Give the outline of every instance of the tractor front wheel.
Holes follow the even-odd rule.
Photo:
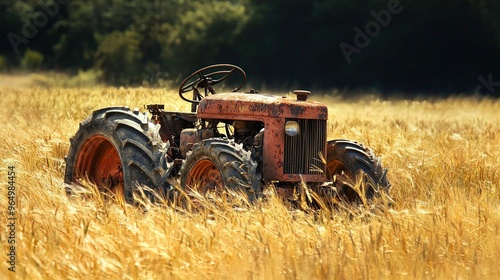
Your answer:
[[[340,139],[341,140],[333,140],[328,142],[327,151],[327,168],[326,172],[328,180],[332,181],[337,189],[341,199],[350,202],[359,202],[362,196],[367,199],[371,199],[378,193],[383,192],[387,193],[391,185],[387,177],[387,170],[384,169],[379,158],[375,156],[371,149],[365,147],[353,141]]]
[[[181,187],[187,190],[194,190],[202,194],[209,192],[214,192],[219,194],[223,193],[227,190],[243,194],[251,201],[259,197],[262,189],[261,176],[257,171],[257,164],[251,157],[251,153],[244,150],[242,146],[237,144],[230,140],[220,139],[208,139],[194,145],[191,152],[189,152],[183,165],[180,171],[181,177],[180,181]]]

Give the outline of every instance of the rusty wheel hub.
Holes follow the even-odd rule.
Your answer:
[[[198,162],[196,164],[190,171],[188,181],[188,185],[193,188],[197,185],[197,191],[203,194],[209,191],[222,192],[223,188],[222,174],[215,164],[211,161],[206,159]]]
[[[114,191],[123,191],[123,170],[119,154],[113,144],[105,137],[101,135],[96,135],[89,138],[82,146],[76,158],[75,171],[75,181],[77,182],[82,179],[86,179],[100,187]]]

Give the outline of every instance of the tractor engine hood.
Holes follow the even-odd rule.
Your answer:
[[[310,119],[327,120],[328,116],[328,109],[324,104],[314,101],[298,100],[284,97],[265,94],[245,93],[235,93],[224,93],[212,95],[206,97],[200,101],[197,111],[198,117],[204,119],[239,119],[243,120],[262,119],[268,117],[281,118]]]

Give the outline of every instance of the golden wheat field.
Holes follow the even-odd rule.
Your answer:
[[[500,101],[491,99],[457,98],[412,101],[404,100],[383,101],[373,97],[360,100],[347,100],[319,95],[311,98],[328,103],[329,109],[329,138],[347,138],[357,140],[371,147],[389,169],[394,204],[378,211],[326,210],[315,213],[291,208],[270,193],[269,198],[248,208],[225,208],[215,204],[210,212],[190,212],[165,206],[148,205],[148,211],[117,201],[104,201],[97,196],[93,198],[66,197],[63,184],[64,159],[69,147],[69,140],[83,120],[96,108],[123,104],[132,108],[152,103],[164,103],[167,110],[189,110],[190,106],[178,98],[175,90],[140,88],[52,88],[31,86],[9,75],[0,82],[0,182],[2,190],[0,197],[0,242],[2,250],[0,279],[500,279]],[[8,211],[9,201],[8,187],[14,179],[16,206],[14,216]],[[10,271],[10,253],[15,245],[15,272]],[[9,166],[14,169],[16,178],[9,178]],[[8,244],[11,233],[15,233],[15,244]],[[12,217],[16,217],[14,229],[9,228]]]

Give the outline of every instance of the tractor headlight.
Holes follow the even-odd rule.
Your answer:
[[[285,132],[287,135],[292,137],[298,135],[300,132],[300,128],[299,124],[295,121],[287,121],[285,125]]]

